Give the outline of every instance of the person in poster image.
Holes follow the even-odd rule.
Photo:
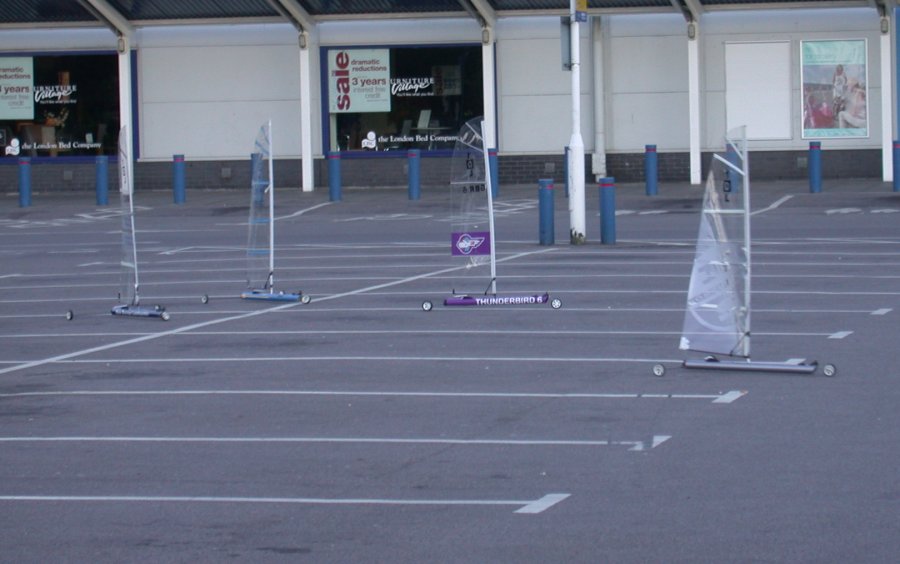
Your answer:
[[[839,128],[862,128],[866,127],[866,121],[867,113],[865,88],[854,79],[849,82],[849,91],[845,105],[845,109],[838,114]]]
[[[832,115],[838,116],[845,106],[845,98],[847,93],[848,79],[844,71],[843,65],[838,64],[835,69],[832,80]]]

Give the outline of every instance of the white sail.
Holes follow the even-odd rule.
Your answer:
[[[483,141],[483,120],[479,117],[467,122],[460,130],[451,162],[451,254],[464,261],[464,268],[458,271],[452,283],[454,294],[496,294],[496,269],[492,195],[491,191],[489,165]]]
[[[118,157],[119,179],[122,224],[121,225],[121,282],[119,294],[119,302],[126,305],[135,306],[139,305],[139,285],[133,200],[133,188],[128,146],[129,141],[127,127],[123,126],[120,130],[118,144]]]
[[[248,289],[274,291],[274,203],[273,168],[271,148],[271,122],[267,122],[260,129],[254,143],[254,147],[251,157],[251,192],[248,234],[246,279]]]
[[[751,270],[750,235],[749,182],[746,140],[743,127],[730,132],[726,138],[726,155],[713,155],[707,181],[680,345],[680,349],[750,358],[750,278]]]

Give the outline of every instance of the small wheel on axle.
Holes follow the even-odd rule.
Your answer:
[[[303,294],[302,293],[300,300],[301,304],[308,304],[311,302],[311,298],[309,295]]]
[[[552,309],[557,309],[561,308],[562,304],[561,300],[558,298],[553,298],[550,303]]]
[[[832,377],[832,376],[836,375],[837,370],[835,365],[833,364],[825,364],[823,367],[823,374],[828,377]]]
[[[204,304],[208,304],[209,302],[209,296],[206,294],[204,294],[201,298],[201,303]]]
[[[427,300],[422,303],[422,310],[427,312],[432,310],[433,308],[433,303]]]
[[[74,312],[71,310],[67,310],[65,314],[65,319],[68,321],[70,321],[74,319]]]
[[[160,315],[161,320],[164,321],[168,321],[170,318],[170,314],[167,312],[163,310]]]
[[[660,377],[664,376],[664,375],[666,371],[665,366],[661,364],[655,364],[652,368],[652,372],[654,376]]]

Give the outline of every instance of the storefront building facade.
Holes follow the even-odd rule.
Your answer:
[[[321,21],[307,34],[285,22],[256,22],[137,26],[130,43],[131,118],[138,190],[168,188],[172,155],[183,155],[189,164],[188,188],[243,187],[254,135],[260,124],[271,118],[278,162],[276,185],[308,188],[327,186],[327,153],[340,151],[345,186],[405,185],[407,150],[422,151],[424,184],[445,184],[447,161],[460,125],[481,114],[494,124],[489,136],[500,157],[501,183],[532,183],[549,176],[562,181],[564,149],[571,133],[572,97],[570,75],[563,58],[559,15],[500,16],[488,32],[472,17]],[[661,181],[697,181],[706,154],[721,149],[723,132],[737,125],[748,125],[755,178],[804,178],[809,141],[819,140],[826,155],[826,177],[888,177],[894,170],[885,164],[885,148],[895,136],[896,80],[895,14],[866,7],[713,12],[687,24],[682,14],[640,13],[592,14],[581,28],[581,130],[584,138],[587,178],[613,176],[623,182],[642,180],[644,147],[657,146]],[[117,98],[116,36],[104,27],[69,29],[9,29],[0,34],[0,161],[5,190],[14,190],[14,157],[27,154],[44,169],[34,179],[48,189],[91,189],[93,157],[114,154],[121,98]],[[302,157],[310,155],[313,186],[304,186]]]

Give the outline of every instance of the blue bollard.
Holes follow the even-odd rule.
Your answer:
[[[108,167],[109,157],[105,155],[95,157],[95,177],[96,205],[101,206],[108,205],[108,192],[109,188]]]
[[[552,179],[540,179],[538,192],[539,198],[539,245],[555,245],[554,199],[554,188]]]
[[[653,196],[658,194],[658,164],[657,149],[656,145],[645,145],[645,169],[646,191],[646,196]]]
[[[417,149],[410,149],[407,154],[408,160],[408,196],[409,200],[420,200],[420,166],[421,150]]]
[[[488,148],[488,155],[490,170],[490,174],[492,198],[496,199],[499,195],[499,175],[497,149],[495,148]]]
[[[341,160],[340,151],[329,152],[327,157],[328,161],[329,191],[330,201],[341,201],[342,197],[341,190],[341,167],[340,169]]]
[[[183,154],[173,155],[173,199],[175,204],[183,204],[185,201],[185,158]]]
[[[569,196],[569,177],[568,173],[569,165],[569,148],[567,145],[564,149],[563,172],[564,183],[565,193],[565,197],[568,198]]]
[[[19,157],[18,162],[19,167],[18,172],[19,204],[20,207],[29,207],[31,204],[31,157]]]
[[[728,167],[726,171],[726,177],[728,181],[728,189],[729,193],[736,193],[740,192],[743,182],[742,174],[740,174],[730,167]],[[726,149],[726,158],[729,163],[739,169],[741,168],[738,155],[734,146],[729,143]]]
[[[893,143],[893,192],[900,192],[900,174],[898,174],[898,167],[900,167],[900,141],[895,140]]]
[[[810,193],[817,193],[821,192],[822,177],[821,166],[821,143],[817,141],[811,141],[809,144],[808,169],[809,179],[809,187]]]
[[[616,229],[615,218],[616,214],[615,195],[615,179],[612,177],[605,177],[600,180],[600,204],[601,244],[616,244]]]

